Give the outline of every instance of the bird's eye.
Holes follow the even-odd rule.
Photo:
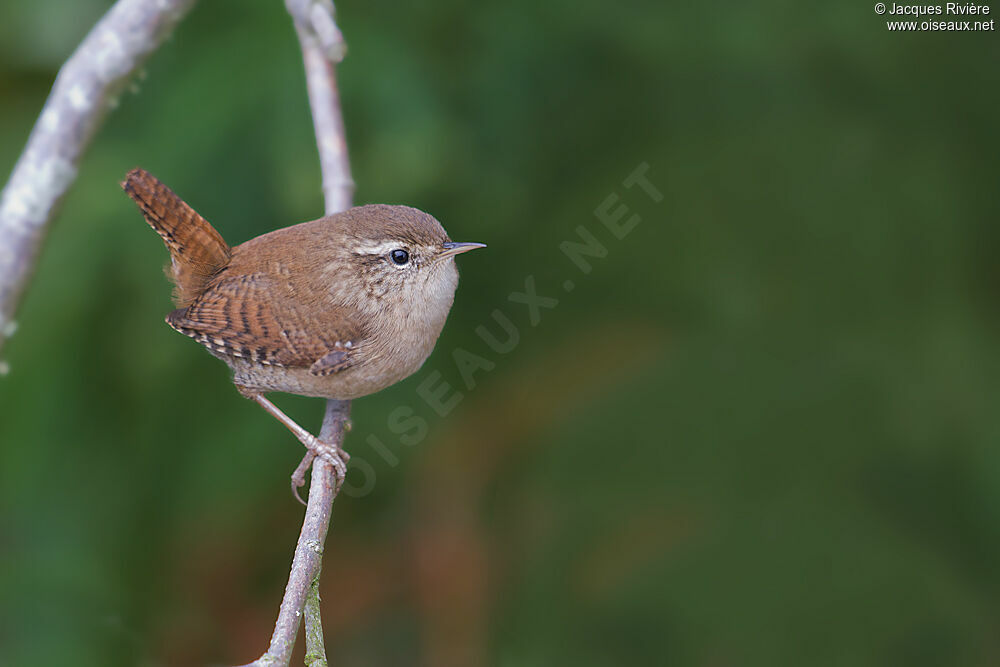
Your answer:
[[[409,260],[409,255],[407,251],[403,249],[395,249],[391,251],[390,256],[393,262],[397,265],[401,266],[406,264]]]

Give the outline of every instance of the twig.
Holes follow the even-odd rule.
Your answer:
[[[116,107],[119,94],[133,73],[162,42],[193,5],[194,0],[119,0],[98,22],[61,69],[25,148],[0,196],[0,348],[13,331],[15,314],[30,278],[49,225],[62,199],[75,179],[79,162],[108,110]]]
[[[309,97],[320,159],[326,213],[330,214],[349,208],[353,197],[354,185],[350,172],[343,122],[335,73],[335,63],[341,60],[345,52],[343,39],[334,19],[334,5],[328,0],[286,0],[286,7],[293,18],[302,49]],[[322,554],[336,492],[333,467],[319,457],[314,460],[306,513],[269,650],[253,666],[288,665],[302,614],[306,616],[306,664],[312,667],[321,667],[327,664],[323,639],[319,600],[319,579],[322,563]],[[328,401],[320,439],[334,446],[340,446],[350,409],[350,401]]]
[[[318,582],[322,561],[322,554],[329,524],[335,492],[335,479],[331,465],[318,457],[314,463],[306,511],[295,552],[290,574],[268,651],[257,660],[242,667],[285,666],[289,665],[307,596],[314,581]],[[320,437],[324,442],[340,444],[349,415],[350,401],[328,401]],[[307,653],[313,648],[307,645]]]
[[[314,577],[307,596],[304,609],[305,623],[305,632],[306,652],[304,661],[306,667],[329,667],[325,653],[325,645],[321,617],[319,585],[321,568]]]
[[[345,210],[351,206],[355,186],[351,174],[346,145],[345,132],[334,65],[343,59],[346,49],[342,35],[335,21],[334,4],[329,0],[286,0],[286,7],[293,18],[302,49],[305,68],[307,87],[320,159],[326,215]]]

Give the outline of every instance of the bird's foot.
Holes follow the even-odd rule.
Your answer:
[[[285,414],[259,392],[237,385],[237,389],[246,397],[255,401],[293,433],[308,451],[292,475],[291,480],[293,496],[304,505],[298,491],[305,483],[305,474],[316,458],[318,456],[332,465],[335,476],[334,494],[338,493],[346,477],[347,462],[350,457],[339,445],[330,444],[312,435]],[[339,424],[341,432],[336,439],[339,444],[343,439],[343,435],[351,429],[350,419],[342,419]]]
[[[298,491],[305,483],[305,473],[313,463],[314,459],[318,456],[332,465],[335,478],[334,494],[339,493],[345,479],[347,470],[347,463],[351,457],[346,451],[338,446],[332,445],[309,434],[307,438],[303,438],[302,442],[308,450],[299,465],[293,473],[291,477],[292,492],[296,499],[305,506]]]

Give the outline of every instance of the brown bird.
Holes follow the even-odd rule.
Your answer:
[[[140,168],[130,171],[121,186],[140,208],[146,220],[162,238],[171,255],[167,273],[174,284],[175,309],[165,319],[172,328],[196,340],[231,367],[236,388],[282,422],[313,453],[333,462],[341,483],[346,472],[346,453],[308,433],[263,396],[270,391],[333,399],[351,399],[377,392],[413,374],[432,352],[451,307],[459,276],[453,257],[485,244],[452,242],[438,220],[409,206],[369,205],[266,233],[231,249],[210,224],[155,177]],[[301,465],[292,482],[301,487],[304,469]]]

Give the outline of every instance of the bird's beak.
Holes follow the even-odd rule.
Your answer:
[[[443,251],[440,254],[438,258],[443,259],[450,257],[479,248],[484,248],[487,246],[482,243],[466,242],[446,242],[442,244]]]

